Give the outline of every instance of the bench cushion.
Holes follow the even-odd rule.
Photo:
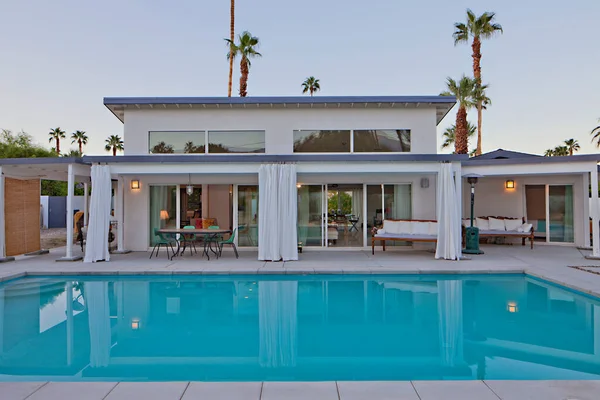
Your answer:
[[[378,233],[373,237],[384,239],[395,239],[408,241],[415,240],[437,240],[437,235],[413,234],[398,234],[384,233],[380,234]]]
[[[480,236],[488,235],[507,236],[522,236],[530,234],[531,231],[527,232],[509,231],[488,230],[480,230],[479,232]]]

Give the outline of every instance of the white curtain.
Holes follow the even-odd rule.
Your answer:
[[[90,335],[90,367],[105,367],[109,364],[111,344],[111,336],[110,315],[108,295],[108,282],[102,281],[84,282],[84,297],[87,309]]]
[[[111,205],[111,195],[112,191],[111,182],[110,167],[105,165],[93,165],[91,169],[91,175],[92,191],[90,205],[90,213],[85,252],[84,262],[95,262],[100,260],[109,261],[110,257],[108,243],[108,239]]]
[[[295,164],[264,164],[259,167],[259,222],[258,226],[259,236],[259,250],[258,259],[270,261],[289,261],[298,259],[297,242],[297,205],[296,168]]]
[[[439,324],[440,354],[443,366],[456,366],[462,363],[463,359],[463,314],[462,309],[463,305],[462,298],[462,281],[456,280],[441,280],[437,282],[438,290],[438,312]]]
[[[298,281],[261,281],[258,288],[259,292],[259,330],[260,334],[259,359],[260,365],[267,368],[292,367],[296,365],[297,345],[297,301]]]
[[[359,219],[356,226],[359,227],[363,220],[363,192],[362,188],[358,189],[354,189],[352,192],[352,215]]]
[[[438,228],[438,234],[435,258],[437,259],[458,260],[461,255],[461,226],[459,204],[460,195],[457,191],[453,175],[452,166],[450,163],[440,163],[440,170],[437,181],[437,206]]]
[[[411,212],[412,207],[411,200],[411,186],[408,184],[402,184],[398,185],[394,185],[394,193],[393,216],[394,219],[409,219],[412,217]]]

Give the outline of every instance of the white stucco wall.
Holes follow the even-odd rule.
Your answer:
[[[584,192],[583,177],[580,173],[579,175],[534,176],[512,177],[488,177],[480,178],[475,188],[475,199],[474,216],[481,216],[526,217],[525,185],[544,185],[548,184],[573,185],[575,245],[586,246],[584,239],[587,230],[585,224],[589,227],[589,221],[585,221],[586,211],[589,207],[588,188]],[[463,216],[466,218],[470,216],[470,186],[465,179],[463,183]],[[508,178],[515,181],[515,189],[505,189],[505,182]]]
[[[125,154],[130,155],[148,154],[149,131],[236,130],[265,130],[266,154],[293,154],[293,130],[312,129],[411,129],[411,152],[419,154],[437,153],[436,122],[436,112],[434,107],[423,106],[422,108],[363,109],[358,107],[351,109],[269,109],[265,108],[249,109],[195,109],[167,110],[163,109],[143,110],[125,110],[124,134]]]

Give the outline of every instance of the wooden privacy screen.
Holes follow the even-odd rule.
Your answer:
[[[4,202],[5,222],[6,256],[13,256],[40,250],[40,179],[24,180],[5,178],[5,197]]]

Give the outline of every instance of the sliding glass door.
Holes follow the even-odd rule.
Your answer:
[[[325,245],[325,235],[323,221],[323,197],[324,185],[303,185],[298,188],[298,240],[303,246],[312,247],[320,247]]]
[[[259,195],[258,186],[254,185],[237,185],[237,213],[238,239],[238,245],[252,247],[258,246],[258,226],[259,220],[258,215],[259,211]]]
[[[534,225],[536,239],[539,238],[550,243],[574,243],[574,220],[573,185],[526,185],[525,189],[527,222]]]
[[[170,228],[177,228],[177,185],[157,185],[155,186],[150,186],[149,217],[150,226],[149,237],[150,245],[154,245],[158,239],[155,234],[155,229]]]

